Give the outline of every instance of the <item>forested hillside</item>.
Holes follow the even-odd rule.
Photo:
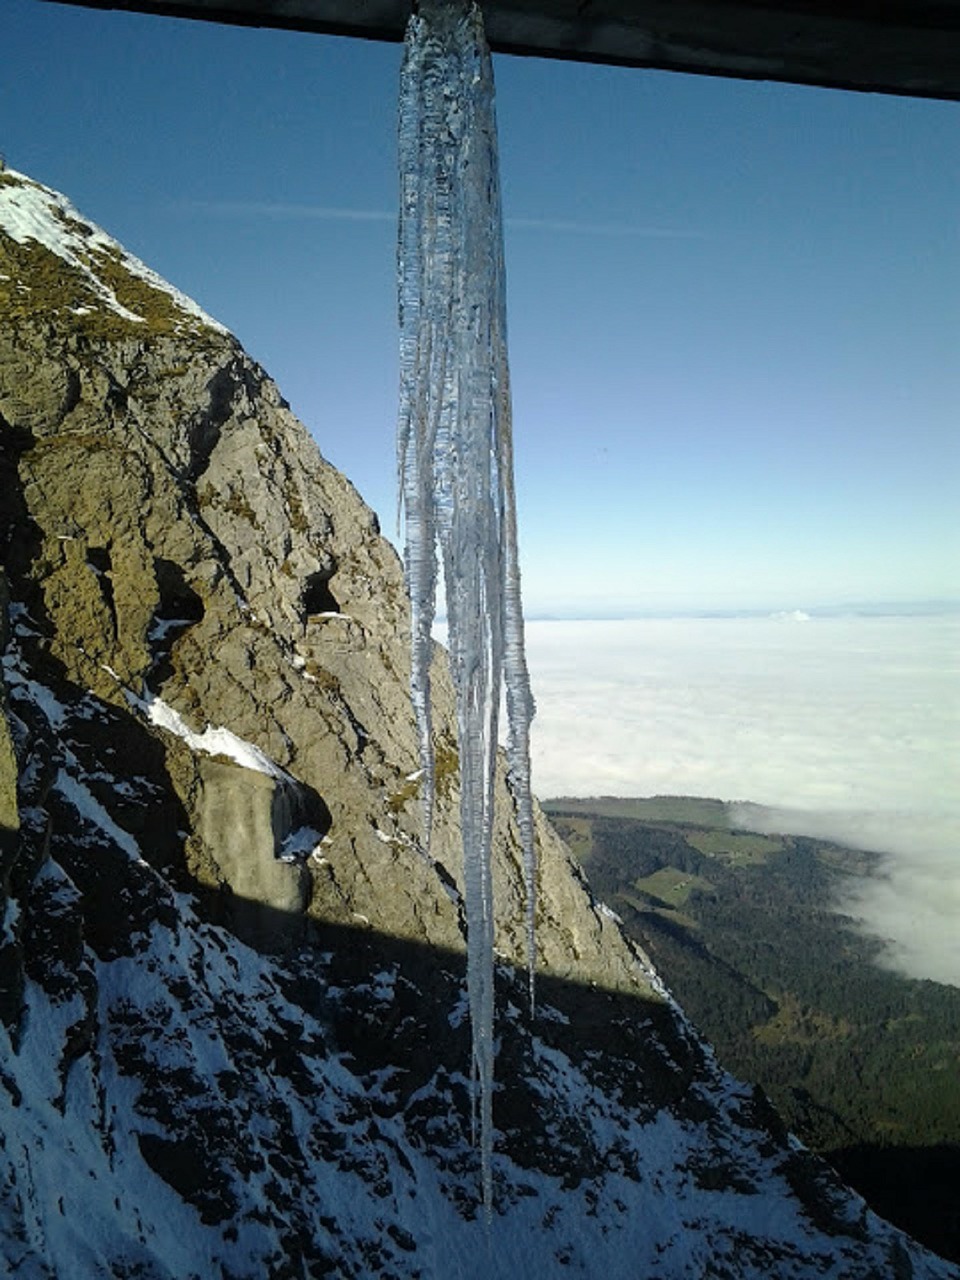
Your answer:
[[[794,1132],[828,1159],[877,1209],[947,1256],[960,1258],[960,1225],[954,1191],[960,1180],[960,988],[905,978],[879,964],[883,945],[833,909],[846,883],[877,868],[877,856],[802,837],[763,836],[730,829],[726,807],[718,801],[649,799],[556,801],[546,806],[557,829],[577,853],[596,891],[623,919],[627,929],[651,954],[664,978],[700,1030],[712,1041],[723,1064],[742,1078],[760,1083]]]

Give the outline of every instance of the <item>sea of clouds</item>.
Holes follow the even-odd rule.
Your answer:
[[[783,613],[769,618],[706,618],[615,621],[536,621],[527,623],[527,652],[538,710],[533,733],[534,788],[539,797],[686,794],[766,806],[764,814],[733,808],[734,820],[759,829],[814,835],[887,854],[879,875],[864,881],[836,907],[863,920],[863,927],[885,939],[888,963],[912,975],[960,985],[960,617],[816,617]]]

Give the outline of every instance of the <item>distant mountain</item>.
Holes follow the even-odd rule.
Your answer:
[[[525,1012],[523,893],[518,834],[502,769],[494,840],[499,971],[494,1215],[484,1223],[472,1130],[455,743],[449,681],[436,662],[439,804],[430,852],[420,842],[416,740],[407,694],[409,618],[398,560],[349,482],[328,466],[265,374],[222,329],[48,189],[8,171],[0,175],[0,694],[0,1260],[8,1273],[35,1278],[494,1277],[949,1277],[959,1273],[883,1222],[787,1134],[764,1098],[726,1075],[541,817],[540,981],[536,1016]]]

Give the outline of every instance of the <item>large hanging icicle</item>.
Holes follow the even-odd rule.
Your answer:
[[[527,887],[528,959],[532,1000],[534,963],[535,857],[529,761],[529,729],[534,711],[524,654],[513,482],[510,391],[506,344],[505,286],[492,68],[478,6],[470,0],[422,0],[408,27],[400,93],[400,183],[399,283],[401,364],[398,464],[406,534],[405,563],[412,608],[412,694],[417,719],[424,784],[424,822],[429,841],[435,778],[431,736],[430,659],[440,550],[446,594],[450,658],[457,702],[466,913],[468,930],[468,985],[475,1075],[478,1082],[484,1203],[491,1207],[493,1042],[493,897],[491,866],[495,768],[502,679],[507,689],[509,778],[517,807]]]

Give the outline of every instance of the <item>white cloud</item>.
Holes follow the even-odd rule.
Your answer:
[[[533,740],[534,786],[539,796],[693,794],[769,806],[769,824],[887,853],[884,878],[868,881],[843,907],[889,943],[889,961],[914,974],[960,984],[960,650],[960,620],[929,618],[817,618],[801,626],[784,625],[783,619],[679,619],[618,622],[532,622],[527,627],[529,658],[538,711]]]
[[[855,881],[836,901],[836,909],[861,921],[866,930],[887,942],[881,960],[890,967],[917,976],[960,986],[960,807],[947,802],[938,810],[894,810],[809,812],[795,809],[740,810],[732,806],[732,820],[745,828],[763,832],[785,832],[832,840],[848,846],[887,853],[877,876]]]

